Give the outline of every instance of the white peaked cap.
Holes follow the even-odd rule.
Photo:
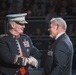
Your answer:
[[[26,13],[22,13],[18,14],[10,14],[5,16],[7,17],[9,21],[17,21],[21,23],[29,23],[25,20],[25,16],[28,14]]]

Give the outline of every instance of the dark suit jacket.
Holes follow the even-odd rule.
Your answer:
[[[18,72],[19,69],[22,65],[22,57],[21,59],[20,57],[14,65],[15,56],[19,54],[19,48],[15,37],[10,33],[9,33],[5,35],[1,35],[0,38],[0,71],[5,75],[13,75],[17,74],[18,75],[19,71]],[[22,50],[24,54],[25,55],[23,56],[28,58],[30,55],[38,59],[41,55],[41,54],[37,48],[33,46],[31,39],[29,38],[30,37],[24,34],[23,34],[21,35],[20,36],[20,37],[16,39],[20,42],[20,43]],[[26,45],[26,41],[28,41],[28,46]]]
[[[43,74],[44,73],[43,75],[72,75],[72,67],[73,53],[73,46],[71,41],[65,32],[64,34],[63,34],[57,39],[53,45],[52,49],[53,53],[53,56],[47,56],[47,60],[46,63],[48,63],[44,65],[46,65],[44,68]]]

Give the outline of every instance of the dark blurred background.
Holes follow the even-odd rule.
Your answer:
[[[49,20],[54,17],[61,17],[65,20],[66,20],[68,26],[67,33],[70,37],[72,41],[74,46],[74,50],[73,65],[73,71],[75,71],[76,72],[76,59],[75,60],[76,56],[76,0],[0,0],[0,34],[2,34],[7,33],[8,29],[7,19],[6,19],[5,15],[13,13],[27,13],[26,19],[28,22],[24,31],[24,33],[29,35],[30,36],[32,40],[34,45],[42,52],[42,56],[40,60],[39,61],[39,68],[43,68],[45,63],[46,56],[47,50],[49,50],[51,47],[52,42],[53,44],[53,39],[49,38],[49,34],[47,30],[49,25]],[[76,75],[76,74],[75,72],[75,74],[72,75]]]

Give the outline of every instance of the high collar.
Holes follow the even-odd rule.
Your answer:
[[[15,35],[9,32],[8,31],[8,35],[9,35],[14,38],[19,38],[20,36],[21,35],[17,36]]]

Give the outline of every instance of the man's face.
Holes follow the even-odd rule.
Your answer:
[[[22,34],[24,30],[25,26],[23,23],[23,25],[18,23],[14,22],[13,28],[16,33],[18,34]]]
[[[50,34],[50,36],[51,38],[55,38],[57,34],[57,24],[56,26],[54,21],[52,22],[51,23],[48,29],[48,30]]]

